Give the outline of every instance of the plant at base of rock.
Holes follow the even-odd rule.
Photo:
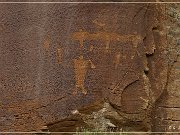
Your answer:
[[[81,127],[82,128],[77,128],[76,134],[73,135],[110,135],[108,134],[113,135],[133,135],[130,133],[116,132],[108,131],[106,132],[100,131],[97,129],[89,129]]]

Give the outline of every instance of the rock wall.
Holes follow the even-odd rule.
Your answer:
[[[179,44],[177,25],[179,25],[176,19],[176,27],[172,22],[171,17],[167,16],[167,13],[172,16],[171,10],[179,11],[179,5],[167,4],[130,3],[128,4],[87,4],[83,3],[45,4],[9,4],[1,3],[0,20],[0,90],[0,105],[1,109],[0,114],[0,131],[81,131],[81,128],[89,128],[104,131],[171,131],[173,123],[178,128],[179,113],[178,112],[178,65],[177,50],[175,44]]]
[[[180,13],[179,15],[180,9],[180,4],[179,4],[173,3],[175,4],[166,4],[166,25],[167,35],[168,49],[167,53],[168,59],[167,58],[168,63],[168,67],[169,71],[168,75],[168,79],[165,91],[164,92],[159,100],[156,105],[156,109],[157,109],[154,113],[156,118],[155,123],[157,123],[154,127],[155,131],[159,131],[166,132],[164,131],[171,132],[179,132],[180,130],[180,121],[179,123],[180,118],[179,114],[180,114],[179,104],[180,98],[179,99],[180,94],[179,89],[180,91],[179,83],[180,75],[179,64],[180,66],[179,51],[179,36],[180,32],[179,30],[180,22],[179,24],[180,17]]]

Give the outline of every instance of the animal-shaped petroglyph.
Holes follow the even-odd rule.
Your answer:
[[[84,31],[81,29],[77,32],[74,32],[72,35],[72,39],[78,41],[79,41],[80,45],[80,49],[84,48],[83,47],[83,42],[86,40],[94,40],[98,41],[96,40],[104,41],[105,47],[105,52],[110,52],[110,43],[111,41],[124,42],[132,42],[133,46],[133,48],[135,51],[139,43],[142,39],[141,36],[137,35],[121,35],[116,33],[110,32],[104,32],[106,31],[101,32],[91,33]],[[131,57],[134,57],[134,53],[133,56]]]
[[[76,94],[78,89],[79,89],[83,92],[81,93],[87,94],[87,90],[85,88],[84,84],[87,71],[89,67],[89,63],[91,66],[91,68],[95,68],[94,64],[89,60],[84,59],[83,54],[82,56],[83,52],[84,42],[87,41],[103,41],[103,42],[105,46],[103,47],[105,53],[111,53],[111,47],[110,45],[111,41],[122,42],[132,42],[133,47],[133,51],[132,58],[134,57],[137,52],[138,54],[137,49],[138,45],[141,40],[141,37],[136,34],[137,35],[121,35],[116,33],[103,31],[104,32],[99,31],[94,33],[90,33],[81,29],[77,32],[74,32],[71,37],[73,38],[71,39],[79,42],[80,54],[81,54],[79,58],[73,60],[74,62],[74,66],[76,82],[76,87],[74,93],[75,94]],[[122,54],[119,52],[118,51],[115,55],[113,62],[114,64],[115,69],[117,69],[119,64],[120,64],[120,58],[123,57],[121,58],[125,57],[120,55]],[[92,52],[94,50],[94,46],[92,45],[90,45],[89,50],[89,52]],[[102,24],[102,28],[104,25],[105,24]],[[93,22],[96,23],[98,22]]]
[[[93,61],[84,59],[83,55],[79,55],[81,56],[77,59],[72,60],[74,61],[74,63],[75,77],[76,83],[76,87],[73,94],[77,94],[78,89],[80,89],[81,90],[83,94],[87,94],[87,90],[85,88],[85,84],[84,86],[87,71],[90,65],[90,68],[95,68],[95,65],[91,62]]]

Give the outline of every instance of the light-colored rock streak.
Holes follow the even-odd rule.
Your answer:
[[[121,55],[119,51],[115,56],[114,62],[115,66],[115,68],[116,70],[120,62],[120,59]]]
[[[62,63],[63,53],[63,49],[62,48],[58,48],[57,51],[57,58],[58,64],[61,64]]]

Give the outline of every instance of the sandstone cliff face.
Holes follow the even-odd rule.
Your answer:
[[[156,119],[154,122],[156,123],[153,130],[158,131],[179,132],[180,130],[180,121],[179,123],[180,118],[179,116],[180,112],[179,105],[180,101],[179,94],[180,94],[179,89],[180,91],[179,82],[180,76],[179,67],[180,63],[179,58],[179,33],[180,35],[179,28],[180,24],[179,23],[180,15],[179,13],[180,9],[180,5],[178,4],[167,4],[166,7],[166,23],[167,37],[168,49],[167,54],[168,60],[167,58],[168,64],[168,79],[167,83],[166,88],[160,99],[157,101],[156,106],[156,111],[154,112]]]
[[[0,98],[1,102],[0,123],[0,127],[1,131],[70,131],[82,130],[79,128],[96,128],[101,131],[159,131],[159,128],[166,132],[168,126],[174,120],[174,124],[178,124],[179,117],[178,110],[179,106],[175,104],[179,100],[178,95],[178,62],[175,44],[171,40],[179,42],[177,33],[175,39],[167,37],[167,30],[178,26],[172,26],[172,22],[167,22],[166,11],[172,7],[166,4],[79,4],[75,3],[67,4],[49,4],[0,4],[1,9],[0,14],[0,64]],[[171,118],[169,112],[173,112],[177,114]]]

